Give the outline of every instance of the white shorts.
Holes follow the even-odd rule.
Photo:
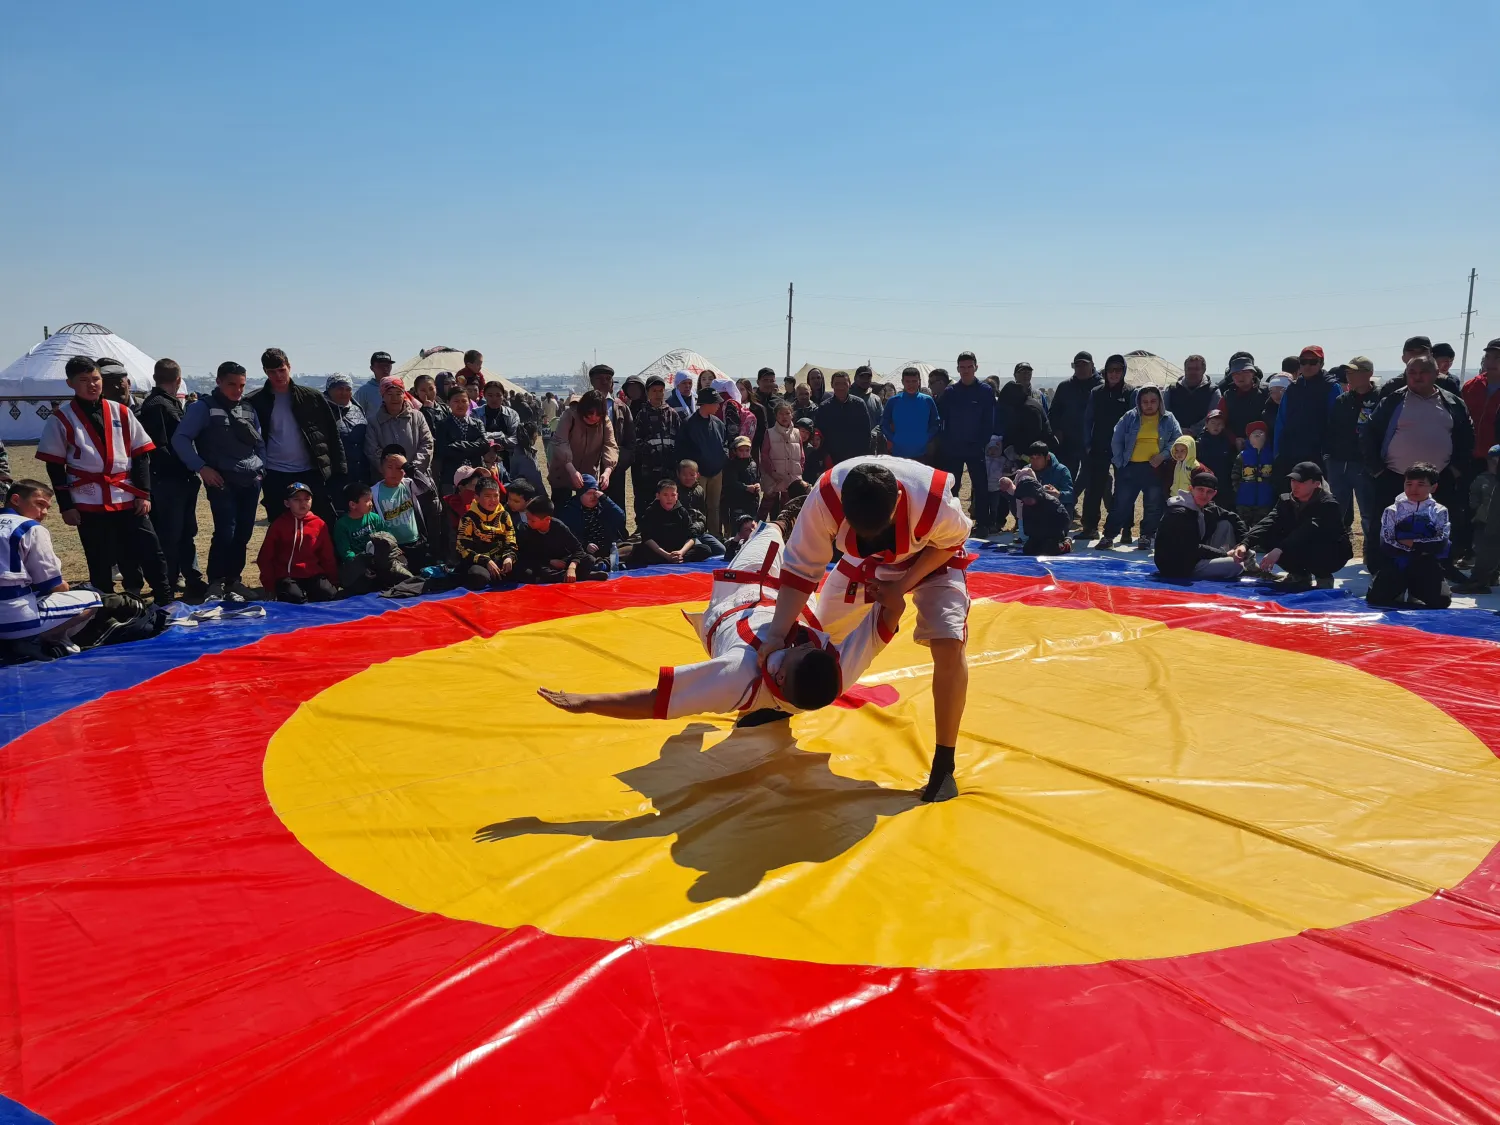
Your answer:
[[[0,639],[24,639],[48,632],[90,610],[99,608],[102,603],[100,595],[91,590],[80,589],[53,592],[36,599],[37,616],[33,618],[28,612],[26,616],[3,622],[0,628]]]
[[[970,602],[964,570],[948,567],[933,573],[910,594],[910,601],[917,617],[912,639],[926,647],[934,640],[966,640]],[[828,633],[835,643],[841,643],[874,607],[857,587],[853,598],[848,597],[849,579],[836,568],[831,571],[809,601],[809,624]],[[900,570],[882,568],[876,573],[881,579],[899,577]]]

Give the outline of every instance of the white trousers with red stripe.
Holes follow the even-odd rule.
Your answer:
[[[826,576],[810,599],[803,619],[813,627],[827,632],[835,644],[841,642],[875,607],[868,598],[865,583],[870,576],[882,579],[897,579],[900,573],[898,568],[869,564],[845,555]],[[925,646],[937,639],[966,640],[970,601],[964,570],[949,567],[929,575],[909,596],[909,603],[917,616],[912,639]]]
[[[773,523],[764,523],[736,553],[731,567],[715,571],[708,606],[702,617],[702,636],[706,642],[726,616],[737,609],[764,604],[773,604],[780,585],[781,560],[784,543],[780,527]]]

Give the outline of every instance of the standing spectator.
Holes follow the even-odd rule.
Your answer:
[[[566,503],[556,515],[574,534],[594,562],[610,569],[612,555],[616,546],[626,538],[626,520],[624,510],[598,488],[598,482],[591,475],[585,475],[582,489]]]
[[[1405,471],[1403,486],[1404,493],[1383,511],[1380,526],[1379,549],[1386,559],[1374,576],[1366,596],[1367,604],[1376,607],[1396,607],[1408,594],[1419,607],[1445,609],[1452,603],[1445,585],[1443,561],[1450,554],[1450,522],[1448,510],[1431,498],[1439,475],[1436,467],[1419,462]]]
[[[797,385],[795,374],[788,373],[782,380],[782,398],[789,402],[793,399]]]
[[[370,418],[379,408],[381,401],[379,385],[381,380],[391,376],[395,363],[387,351],[376,351],[370,356],[369,367],[372,376],[355,391],[353,397],[366,419]]]
[[[1287,592],[1297,592],[1311,588],[1315,581],[1318,588],[1333,588],[1335,573],[1346,565],[1353,553],[1352,545],[1338,504],[1326,486],[1321,466],[1309,461],[1294,465],[1288,475],[1290,492],[1281,496],[1272,512],[1249,530],[1244,544],[1252,551],[1264,551],[1259,568],[1267,572],[1279,564],[1287,573],[1277,581],[1278,587]]]
[[[1235,507],[1235,490],[1233,484],[1233,466],[1236,453],[1234,445],[1227,432],[1225,415],[1222,408],[1214,408],[1205,419],[1203,436],[1197,440],[1196,456],[1206,469],[1215,475],[1216,482],[1224,482],[1222,507],[1231,510]],[[1218,495],[1219,488],[1217,483],[1215,489]]]
[[[549,467],[549,480],[553,501],[558,505],[564,504],[582,486],[584,474],[593,475],[606,493],[618,459],[618,450],[613,426],[609,420],[605,398],[598,390],[589,390],[564,411],[559,421],[552,445]]]
[[[12,481],[12,477],[8,453],[2,440],[0,443],[0,483],[8,484]],[[50,497],[49,499],[49,511],[50,509]]]
[[[673,377],[673,388],[668,399],[668,405],[684,421],[696,412],[695,391],[693,376],[685,370],[678,370]],[[650,502],[654,502],[654,496]]]
[[[1281,403],[1293,380],[1287,373],[1283,372],[1271,377],[1266,384],[1267,389],[1266,404],[1261,420],[1266,424],[1268,436],[1268,447],[1274,452],[1274,439]]]
[[[818,407],[828,400],[831,396],[826,386],[824,374],[821,369],[814,367],[807,372],[807,384],[814,407]]]
[[[872,392],[873,370],[867,365],[860,365],[855,371],[851,394],[865,405],[869,418],[868,430],[872,431],[879,427],[883,413],[883,402],[879,395]]]
[[[1335,400],[1328,428],[1324,465],[1329,487],[1344,514],[1346,525],[1351,527],[1357,500],[1365,547],[1366,566],[1374,574],[1374,568],[1369,565],[1375,558],[1379,513],[1374,480],[1366,471],[1364,452],[1364,434],[1379,404],[1380,395],[1373,385],[1374,366],[1372,360],[1361,356],[1348,361],[1347,368],[1348,389]]]
[[[815,414],[817,404],[813,402],[811,388],[805,383],[796,386],[788,401],[792,403],[794,418],[811,417]]]
[[[539,415],[542,427],[549,434],[561,412],[556,395],[549,391],[544,395],[540,406]]]
[[[1231,387],[1223,392],[1220,404],[1226,419],[1226,429],[1237,450],[1242,449],[1245,443],[1245,429],[1251,421],[1264,420],[1268,398],[1267,392],[1258,383],[1260,373],[1250,357],[1237,357],[1229,363],[1228,372]]]
[[[511,468],[511,449],[518,439],[520,423],[519,414],[509,405],[503,384],[493,380],[483,385],[483,404],[477,408],[471,403],[471,416],[475,417],[491,442],[501,443],[502,458],[507,468]]]
[[[951,475],[953,494],[958,495],[964,470],[969,472],[971,491],[971,514],[975,537],[984,538],[995,530],[990,510],[985,451],[991,436],[999,432],[997,405],[993,388],[976,378],[977,360],[973,352],[965,351],[958,356],[959,382],[947,388],[937,400],[942,424],[939,446],[939,460],[943,469]],[[819,428],[827,435],[820,415]]]
[[[132,388],[130,376],[127,370],[121,362],[111,357],[100,357],[96,360],[103,384],[102,397],[110,401],[116,402],[129,408],[133,408]]]
[[[1438,386],[1455,394],[1461,394],[1461,387],[1458,377],[1451,373],[1451,368],[1456,358],[1455,350],[1450,343],[1438,343],[1433,346],[1432,351],[1433,358],[1438,363],[1439,375]]]
[[[823,456],[820,445],[822,437],[817,430],[813,419],[809,417],[799,417],[793,422],[802,444],[803,460],[802,480],[810,486],[817,483],[823,471]]]
[[[615,447],[614,463],[609,469],[596,473],[602,489],[622,510],[625,502],[626,471],[633,462],[636,438],[632,412],[618,401],[614,394],[615,369],[606,364],[597,364],[589,370],[589,382],[602,400],[606,417],[613,432]]]
[[[1279,493],[1292,465],[1308,461],[1321,465],[1327,439],[1327,430],[1333,403],[1340,393],[1339,385],[1323,370],[1325,359],[1321,346],[1308,346],[1299,354],[1300,377],[1286,390],[1279,407],[1273,438],[1276,486]]]
[[[393,376],[387,378],[381,389],[382,404],[374,417],[369,420],[366,437],[366,455],[371,468],[382,473],[388,449],[398,446],[404,454],[403,475],[421,519],[427,540],[436,550],[440,545],[442,522],[437,484],[432,475],[435,443],[431,430],[423,413],[412,406],[398,378]],[[377,507],[381,506],[380,494],[377,490]]]
[[[1049,411],[1049,420],[1054,436],[1059,458],[1082,488],[1086,480],[1083,468],[1089,437],[1086,428],[1090,398],[1094,389],[1103,384],[1103,377],[1095,370],[1091,354],[1081,350],[1075,356],[1072,366],[1072,376],[1056,388]],[[1107,459],[1104,472],[1108,474]]]
[[[625,379],[621,392],[620,399],[633,416],[644,405],[646,398],[644,381],[637,375],[632,375]]]
[[[1430,338],[1426,336],[1415,336],[1407,339],[1403,344],[1401,359],[1403,370],[1401,374],[1382,385],[1379,391],[1383,399],[1407,387],[1407,367],[1413,359],[1424,356],[1436,358]],[[1446,369],[1440,366],[1436,386],[1455,395],[1461,395],[1462,390],[1456,377],[1446,373]],[[1447,354],[1452,355],[1452,350],[1449,346]]]
[[[470,404],[464,388],[455,385],[450,389],[445,412],[433,434],[435,447],[434,474],[440,492],[445,496],[454,490],[457,470],[462,466],[479,467],[490,444],[483,424],[470,413]]]
[[[1154,561],[1159,574],[1170,579],[1200,581],[1233,581],[1243,573],[1247,549],[1239,546],[1246,534],[1246,527],[1237,515],[1213,503],[1218,491],[1218,479],[1207,469],[1192,473],[1189,489],[1182,490],[1168,502],[1155,543]]]
[[[411,388],[411,394],[416,400],[417,408],[428,424],[429,429],[436,438],[438,425],[449,412],[446,405],[446,400],[440,400],[437,393],[435,377],[424,373],[416,377]]]
[[[819,407],[815,419],[816,428],[821,434],[825,469],[854,457],[868,455],[870,451],[871,431],[870,413],[864,402],[851,394],[849,377],[844,372],[835,372],[832,378],[833,395]]]
[[[949,372],[945,369],[939,367],[931,370],[928,375],[928,392],[935,402],[940,402],[944,392],[948,389],[951,381]]]
[[[1463,466],[1468,462],[1475,444],[1472,422],[1462,399],[1437,386],[1438,366],[1429,353],[1421,353],[1410,361],[1404,374],[1406,385],[1382,399],[1365,432],[1364,451],[1367,470],[1375,477],[1376,500],[1383,508],[1405,490],[1405,472],[1418,462],[1432,465],[1440,475],[1435,494],[1437,501],[1450,511],[1468,499],[1458,490]]]
[[[349,484],[366,484],[371,476],[365,452],[365,443],[368,421],[360,406],[355,401],[352,381],[346,374],[329,375],[325,385],[324,397],[328,402],[334,418],[340,442],[343,447],[346,470],[344,476],[332,478],[329,483],[330,493],[335,501],[344,496]]]
[[[528,423],[519,427],[517,444],[510,452],[510,481],[526,480],[534,487],[534,495],[545,495],[542,474],[537,454],[540,436],[536,425]],[[483,458],[483,466],[503,482],[506,470],[500,460],[498,448],[492,443]]]
[[[788,499],[792,485],[801,479],[804,467],[802,440],[798,430],[793,424],[793,408],[789,402],[782,400],[775,405],[772,426],[768,432],[763,449],[761,481],[765,495],[761,513],[763,518],[774,518]]]
[[[756,516],[761,508],[763,494],[758,467],[753,459],[750,439],[742,436],[733,440],[724,475],[723,504],[725,515],[724,525],[728,530],[736,527],[741,516]]]
[[[1052,447],[1055,442],[1045,405],[1032,387],[1033,370],[1029,363],[1022,362],[1015,366],[1012,382],[1001,388],[997,395],[997,432],[1003,435],[1007,447],[1015,452],[1016,457],[1024,456],[1024,451],[1035,442],[1041,441]]]
[[[921,389],[921,375],[916,367],[908,366],[901,373],[902,390],[886,403],[881,422],[881,428],[889,445],[891,455],[929,463],[933,463],[936,441],[941,428],[941,421],[935,401]]]
[[[175,360],[164,358],[156,362],[153,375],[155,386],[139,407],[138,418],[155,447],[150,454],[153,504],[152,521],[157,531],[165,560],[167,587],[175,591],[178,579],[183,578],[186,600],[196,602],[203,601],[207,587],[197,564],[195,540],[198,531],[197,510],[200,482],[196,474],[187,467],[172,448],[173,437],[184,415],[184,407],[179,397],[182,379],[180,367]]]
[[[1500,576],[1500,443],[1488,450],[1486,470],[1475,478],[1469,493],[1469,500],[1473,532],[1474,561],[1471,575],[1462,584],[1453,586],[1453,592],[1469,594],[1487,594]]]
[[[1165,397],[1165,409],[1176,418],[1184,433],[1195,438],[1202,434],[1204,421],[1208,413],[1219,405],[1222,395],[1206,377],[1207,362],[1203,356],[1194,354],[1185,359],[1182,377],[1167,389]]]
[[[697,392],[698,412],[681,425],[677,438],[676,455],[679,464],[690,461],[694,466],[694,478],[701,476],[706,532],[720,539],[723,473],[728,461],[724,424],[718,416],[719,395],[710,388],[702,388]]]
[[[214,391],[190,404],[174,434],[172,447],[185,466],[198,474],[204,486],[215,526],[207,559],[207,600],[248,601],[252,593],[241,583],[248,544],[252,535],[264,468],[265,447],[258,416],[244,397],[246,370],[239,364],[228,360],[218,366]]]
[[[1080,539],[1094,540],[1099,533],[1101,510],[1106,521],[1113,507],[1114,489],[1111,478],[1113,433],[1116,426],[1132,405],[1133,394],[1125,382],[1127,369],[1123,355],[1113,354],[1106,359],[1102,382],[1089,391],[1083,428],[1084,440],[1082,479],[1077,482],[1077,492],[1083,493]],[[1119,529],[1123,543],[1129,544],[1134,516],[1132,511],[1131,520]],[[1086,352],[1080,354],[1091,366],[1092,360]]]
[[[473,501],[460,519],[456,535],[456,554],[461,581],[470,591],[478,591],[509,582],[517,560],[517,538],[510,514],[501,503],[501,490],[498,483],[486,475],[480,478]]]
[[[1112,436],[1112,462],[1116,471],[1116,492],[1114,505],[1106,522],[1103,538],[1096,546],[1100,549],[1112,549],[1115,535],[1132,521],[1136,500],[1144,496],[1144,509],[1137,549],[1147,551],[1153,550],[1155,532],[1162,514],[1164,491],[1157,469],[1170,458],[1173,444],[1182,434],[1174,416],[1163,411],[1161,390],[1151,385],[1144,385],[1135,392],[1135,406],[1122,417]]]
[[[753,397],[749,400],[750,408],[757,422],[755,458],[760,461],[769,430],[775,425],[776,407],[783,400],[777,389],[774,368],[762,367],[757,374],[757,385]]]
[[[320,392],[293,383],[287,354],[279,348],[268,348],[260,358],[267,382],[246,399],[258,415],[260,430],[265,439],[265,472],[262,482],[262,503],[268,519],[275,519],[285,510],[284,497],[288,485],[301,478],[313,489],[313,510],[331,527],[336,519],[328,489],[329,480],[346,475],[343,448],[331,407]]]
[[[1483,351],[1478,374],[1463,384],[1461,396],[1469,412],[1474,432],[1474,445],[1471,455],[1460,463],[1463,469],[1460,485],[1461,496],[1485,470],[1489,445],[1500,442],[1500,338],[1490,340]],[[1473,540],[1472,519],[1455,538],[1455,555],[1468,555]]]
[[[660,480],[674,475],[678,459],[675,445],[683,417],[672,407],[667,405],[665,381],[659,376],[650,376],[646,382],[646,400],[635,414],[635,460],[631,467],[633,484],[635,519],[639,520],[642,512],[654,502],[655,487]]]
[[[113,568],[120,566],[122,574],[133,568],[149,582],[154,600],[165,607],[175,599],[166,579],[166,563],[150,517],[151,477],[149,455],[154,447],[137,417],[123,404],[103,398],[103,380],[94,360],[75,355],[65,365],[65,378],[74,395],[47,417],[35,456],[47,464],[49,480],[66,524],[77,528],[87,562],[90,582],[101,595],[114,592]]]
[[[334,554],[332,529],[312,512],[312,493],[310,487],[299,481],[288,486],[284,513],[271,523],[257,559],[262,589],[279,601],[295,604],[333,600],[337,597],[338,572]]]

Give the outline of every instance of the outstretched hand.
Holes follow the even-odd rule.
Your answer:
[[[543,699],[562,710],[574,713],[581,713],[584,709],[584,697],[579,694],[560,691],[544,688],[539,688],[537,694]]]

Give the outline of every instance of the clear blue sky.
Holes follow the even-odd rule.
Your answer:
[[[0,20],[0,365],[66,320],[93,319],[200,374],[227,357],[251,364],[266,344],[286,347],[299,371],[361,370],[376,347],[403,358],[432,343],[481,347],[492,366],[513,376],[574,369],[595,354],[627,374],[674,346],[695,347],[737,375],[784,365],[786,284],[798,287],[793,362],[945,360],[972,346],[989,372],[1024,358],[1057,375],[1077,348],[1207,354],[1216,369],[1240,345],[1271,361],[1312,341],[1340,360],[1361,351],[1390,368],[1404,336],[1421,330],[1458,343],[1468,268],[1480,268],[1478,341],[1500,334],[1500,4],[1474,3],[831,4],[718,4],[4,4]]]

